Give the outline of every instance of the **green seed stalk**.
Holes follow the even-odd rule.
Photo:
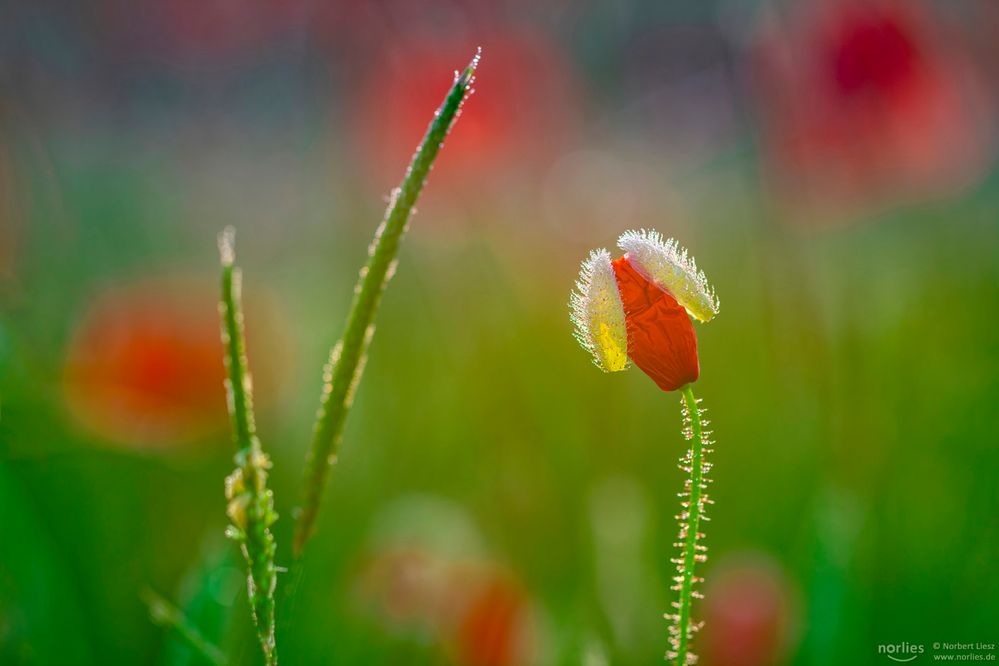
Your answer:
[[[278,663],[275,636],[275,594],[277,569],[275,565],[275,541],[270,529],[277,519],[273,506],[273,492],[267,488],[267,472],[271,465],[269,458],[263,451],[256,433],[252,399],[252,380],[248,369],[241,302],[241,273],[234,265],[234,228],[228,227],[219,237],[222,271],[222,299],[220,305],[225,365],[227,373],[226,386],[229,409],[237,452],[234,458],[237,467],[225,481],[225,493],[228,501],[227,512],[231,522],[225,533],[240,545],[248,567],[248,596],[266,666],[274,666]]]

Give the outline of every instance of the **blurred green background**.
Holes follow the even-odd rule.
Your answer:
[[[663,394],[639,371],[603,376],[572,340],[566,304],[581,258],[628,228],[655,228],[692,250],[722,299],[721,316],[698,331],[702,376],[697,385],[716,435],[713,497],[698,649],[707,664],[888,664],[879,646],[935,643],[998,642],[999,609],[997,464],[999,460],[999,176],[994,167],[999,13],[989,0],[952,2],[433,2],[28,2],[0,2],[0,662],[6,664],[196,664],[199,658],[150,621],[140,594],[149,588],[174,601],[237,665],[258,663],[239,553],[226,539],[222,480],[232,467],[216,321],[217,231],[237,226],[261,437],[274,462],[279,564],[289,565],[292,518],[327,350],[340,333],[359,267],[385,202],[452,75],[482,45],[477,89],[445,147],[400,255],[304,571],[303,596],[277,636],[285,664],[658,664],[664,650],[682,441],[678,394]]]

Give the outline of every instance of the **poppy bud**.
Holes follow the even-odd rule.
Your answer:
[[[605,249],[593,251],[582,265],[580,276],[570,302],[576,337],[585,349],[593,354],[596,365],[606,371],[626,370],[629,359],[666,391],[675,390],[697,380],[699,373],[696,338],[690,317],[706,323],[718,313],[719,303],[703,272],[697,269],[695,262],[673,239],[664,240],[657,231],[626,231],[617,242],[627,254],[613,262]]]

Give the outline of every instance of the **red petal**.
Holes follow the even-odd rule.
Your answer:
[[[675,390],[698,379],[699,371],[695,334],[691,320],[685,309],[667,292],[661,289],[638,272],[626,258],[622,257],[612,262],[625,312],[628,338],[628,354],[632,361],[664,391]]]

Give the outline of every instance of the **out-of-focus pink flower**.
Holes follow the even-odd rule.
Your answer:
[[[385,57],[374,65],[366,78],[368,87],[360,93],[354,115],[360,147],[357,153],[367,160],[373,182],[381,189],[395,184],[427,128],[428,110],[436,108],[451,82],[450,73],[481,45],[483,54],[476,78],[483,82],[463,109],[458,129],[449,137],[433,171],[434,191],[443,192],[451,199],[465,192],[476,198],[505,182],[530,180],[536,168],[559,154],[573,125],[575,112],[572,78],[557,48],[550,39],[524,33],[497,33],[493,31],[481,36],[481,42],[455,39],[443,34],[428,35],[424,40],[387,44]]]
[[[788,645],[793,599],[787,582],[774,562],[762,556],[754,555],[719,567],[710,574],[704,604],[705,625],[702,634],[703,662],[709,666],[768,666],[779,663]]]
[[[486,553],[477,530],[463,509],[431,497],[415,496],[405,498],[386,508],[373,530],[373,543],[359,573],[357,589],[357,600],[386,630],[402,635],[417,635],[434,643],[448,654],[451,662],[460,666],[526,666],[536,662],[541,639],[536,610],[529,592],[514,573],[494,560]]]
[[[111,443],[146,449],[174,449],[226,428],[224,375],[217,309],[218,296],[211,290],[212,281],[194,285],[187,280],[146,281],[114,288],[99,295],[88,307],[70,340],[64,371],[64,393],[71,413],[84,429]],[[253,363],[267,374],[268,363]]]
[[[430,633],[447,651],[457,666],[515,666],[532,663],[535,646],[534,616],[529,595],[511,572],[489,561],[458,559],[420,547],[407,546],[387,549],[378,553],[366,564],[360,588],[362,599],[391,628],[398,631],[421,629]]]
[[[979,179],[992,156],[992,109],[977,67],[959,36],[947,29],[945,19],[917,0],[820,0],[791,8],[788,16],[766,22],[759,45],[756,75],[765,135],[765,147],[784,192],[794,203],[835,209],[865,204],[912,200],[952,192]]]

